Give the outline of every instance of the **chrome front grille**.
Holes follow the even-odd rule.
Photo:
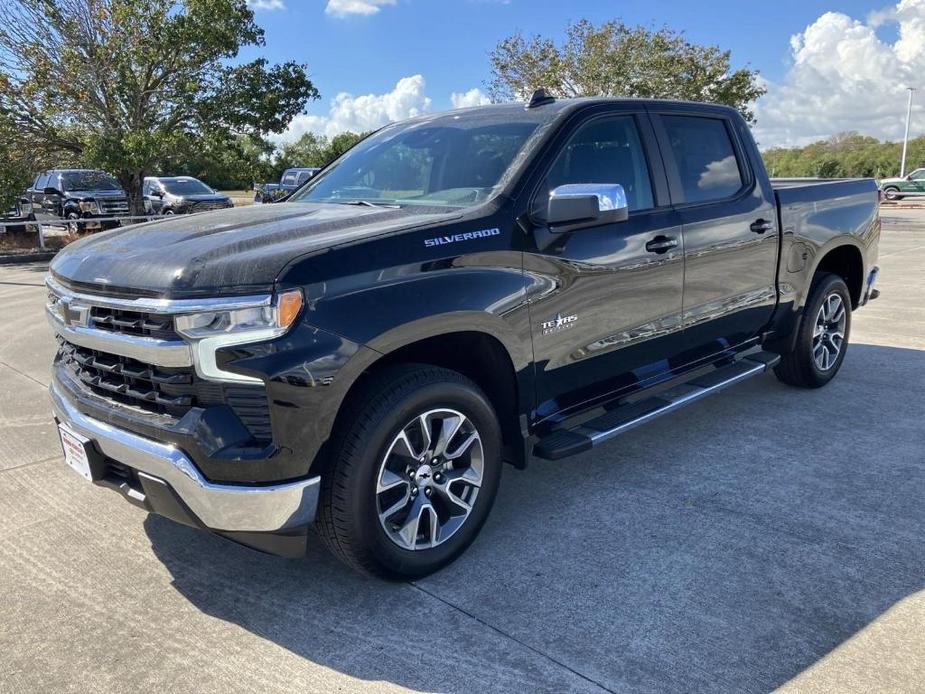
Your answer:
[[[97,201],[100,208],[100,212],[104,215],[112,216],[119,215],[124,215],[128,214],[129,209],[127,200],[115,198],[98,198]]]
[[[174,329],[173,317],[169,315],[97,306],[91,306],[89,316],[89,325],[98,329],[125,335],[141,336],[164,340],[177,340],[181,339]]]
[[[214,383],[198,378],[192,368],[156,368],[129,358],[73,345],[59,336],[58,364],[81,389],[111,403],[154,415],[165,416],[174,421],[178,420],[193,408],[227,405],[256,440],[268,442],[272,437],[268,400],[263,386]]]
[[[47,281],[49,292],[46,310],[59,344],[55,364],[70,387],[113,405],[130,408],[135,414],[144,413],[153,417],[152,424],[162,425],[177,421],[193,409],[225,405],[231,409],[256,442],[272,440],[269,407],[263,383],[238,383],[209,380],[197,374],[189,344],[174,330],[174,315],[202,311],[212,304],[192,300],[126,299],[71,292],[49,277]],[[250,306],[254,299],[244,299]]]

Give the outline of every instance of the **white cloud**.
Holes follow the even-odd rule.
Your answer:
[[[453,92],[450,98],[453,108],[460,108],[485,105],[491,103],[489,97],[483,93],[480,89],[476,87],[466,92],[462,93]]]
[[[330,136],[346,131],[361,132],[371,130],[395,121],[423,114],[429,111],[432,103],[425,93],[425,81],[422,74],[401,78],[392,90],[383,94],[371,94],[356,96],[346,92],[339,93],[333,100],[326,116],[303,114],[295,117],[286,132],[276,138],[280,142],[294,141],[307,131]]]
[[[391,5],[395,4],[397,0],[328,0],[324,10],[326,14],[336,17],[346,17],[352,15],[371,15],[377,13],[382,6]]]
[[[284,10],[286,7],[283,0],[247,0],[248,5],[255,10],[266,10],[270,11],[277,10]]]
[[[760,100],[756,109],[757,126],[755,132],[761,147],[803,144],[841,132],[854,130],[882,138],[899,139],[903,135],[907,86],[922,88],[915,96],[919,103],[925,103],[925,0],[901,0],[896,5],[871,13],[864,22],[839,12],[826,12],[802,32],[791,38],[791,66],[781,83],[768,83],[768,93]],[[890,22],[898,23],[898,38],[892,43],[879,38],[875,29]],[[914,108],[911,134],[922,134],[925,130],[922,108]]]

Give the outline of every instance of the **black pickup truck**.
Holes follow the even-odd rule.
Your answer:
[[[705,104],[609,99],[553,100],[540,92],[527,104],[494,105],[420,117],[383,128],[330,165],[284,203],[176,217],[100,234],[69,245],[51,264],[47,311],[59,343],[50,393],[68,464],[96,484],[111,487],[142,508],[268,552],[291,556],[303,553],[312,524],[334,554],[359,570],[390,578],[422,576],[448,564],[474,540],[495,499],[503,460],[520,469],[536,459],[552,461],[589,450],[627,430],[769,369],[793,387],[822,387],[840,371],[848,346],[852,312],[877,295],[878,191],[872,179],[773,185],[744,120],[733,109]]]
[[[89,169],[52,169],[38,174],[30,188],[25,191],[24,196],[29,202],[31,219],[47,224],[56,224],[66,220],[69,227],[75,231],[100,228],[111,229],[119,226],[121,218],[129,216],[128,198],[116,179],[104,171]]]

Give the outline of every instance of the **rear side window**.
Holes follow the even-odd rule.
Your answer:
[[[34,189],[41,191],[46,187],[47,183],[48,175],[45,173],[41,173],[37,178],[34,184]]]
[[[596,118],[582,125],[570,139],[559,154],[548,175],[547,182],[549,191],[563,184],[619,184],[623,186],[630,211],[653,208],[653,195],[645,156],[633,116],[626,115]]]
[[[662,119],[677,167],[685,202],[692,203],[722,199],[732,196],[742,189],[744,184],[739,164],[726,123],[723,119],[698,117],[664,115]]]

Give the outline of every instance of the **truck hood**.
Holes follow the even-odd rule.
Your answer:
[[[51,265],[51,273],[64,283],[93,291],[172,298],[226,294],[241,294],[269,291],[283,268],[296,257],[346,243],[455,218],[460,213],[440,208],[409,206],[400,209],[319,203],[278,203],[227,209],[190,216],[176,216],[96,234],[69,245],[56,256]]]

